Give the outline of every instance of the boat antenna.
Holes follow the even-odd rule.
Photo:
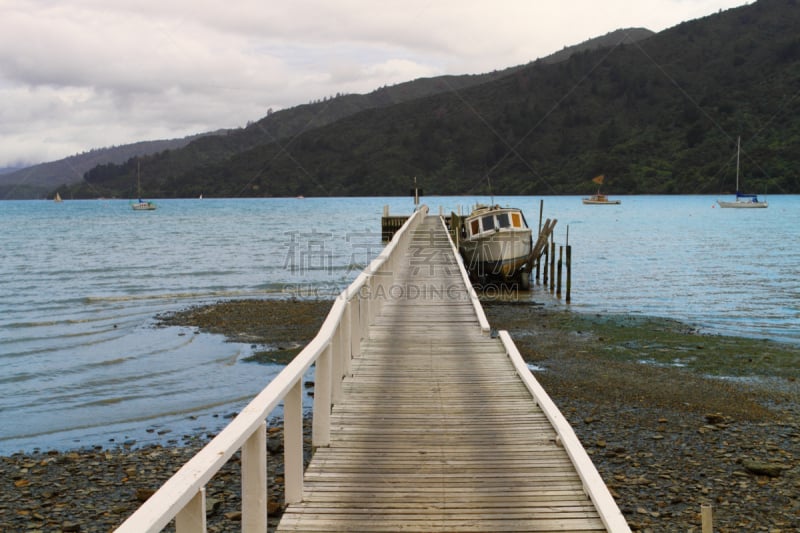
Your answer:
[[[491,202],[490,200],[490,205],[494,205],[494,200],[492,188],[491,183],[490,177],[487,173],[487,181]]]

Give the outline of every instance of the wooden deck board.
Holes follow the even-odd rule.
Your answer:
[[[417,297],[388,299],[351,365],[352,375],[343,380],[343,399],[332,410],[330,447],[317,449],[305,474],[303,502],[287,507],[277,531],[606,531],[596,510],[583,491],[581,480],[549,423],[514,370],[499,339],[483,336],[446,237],[436,219],[429,216],[416,231],[402,270],[395,281],[410,296],[409,286],[419,288]]]

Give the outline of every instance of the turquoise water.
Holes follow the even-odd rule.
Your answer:
[[[413,207],[408,198],[242,199],[162,200],[154,212],[133,212],[126,201],[0,201],[0,365],[0,453],[54,447],[76,447],[134,440],[140,443],[221,427],[228,413],[241,409],[281,368],[242,362],[253,348],[184,328],[153,328],[156,314],[222,299],[306,296],[334,297],[381,249],[379,226],[384,204],[395,214],[408,214]],[[567,225],[573,252],[572,308],[583,311],[649,314],[685,320],[708,332],[736,334],[800,343],[800,196],[774,196],[767,210],[715,209],[715,196],[623,197],[621,206],[583,206],[577,197],[544,197],[544,217],[557,218],[556,243],[565,243]],[[490,198],[430,198],[424,199],[434,213],[468,208],[476,201],[488,202]],[[530,224],[536,226],[539,214],[539,197],[496,197],[493,202],[522,207]],[[536,290],[528,298],[540,300],[549,296]]]

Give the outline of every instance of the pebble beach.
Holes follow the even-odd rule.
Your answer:
[[[527,302],[486,302],[485,308],[492,327],[508,330],[539,381],[568,418],[634,532],[700,531],[700,506],[711,505],[715,532],[749,531],[786,532],[800,530],[800,383],[800,347],[768,341],[711,335],[685,324],[666,319],[620,315],[582,315],[560,305]],[[214,435],[180,435],[173,442],[140,446],[134,442],[0,457],[0,531],[112,531]],[[288,361],[316,334],[331,302],[241,300],[193,308],[159,318],[161,326],[182,325],[263,346],[247,364]],[[234,457],[208,487],[209,532],[240,530],[238,460]],[[273,528],[282,510],[282,426],[277,419],[269,427],[269,512]]]

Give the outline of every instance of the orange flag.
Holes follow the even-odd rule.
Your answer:
[[[599,184],[603,184],[604,179],[604,175],[599,175],[594,178],[591,180],[595,183],[601,185]]]

